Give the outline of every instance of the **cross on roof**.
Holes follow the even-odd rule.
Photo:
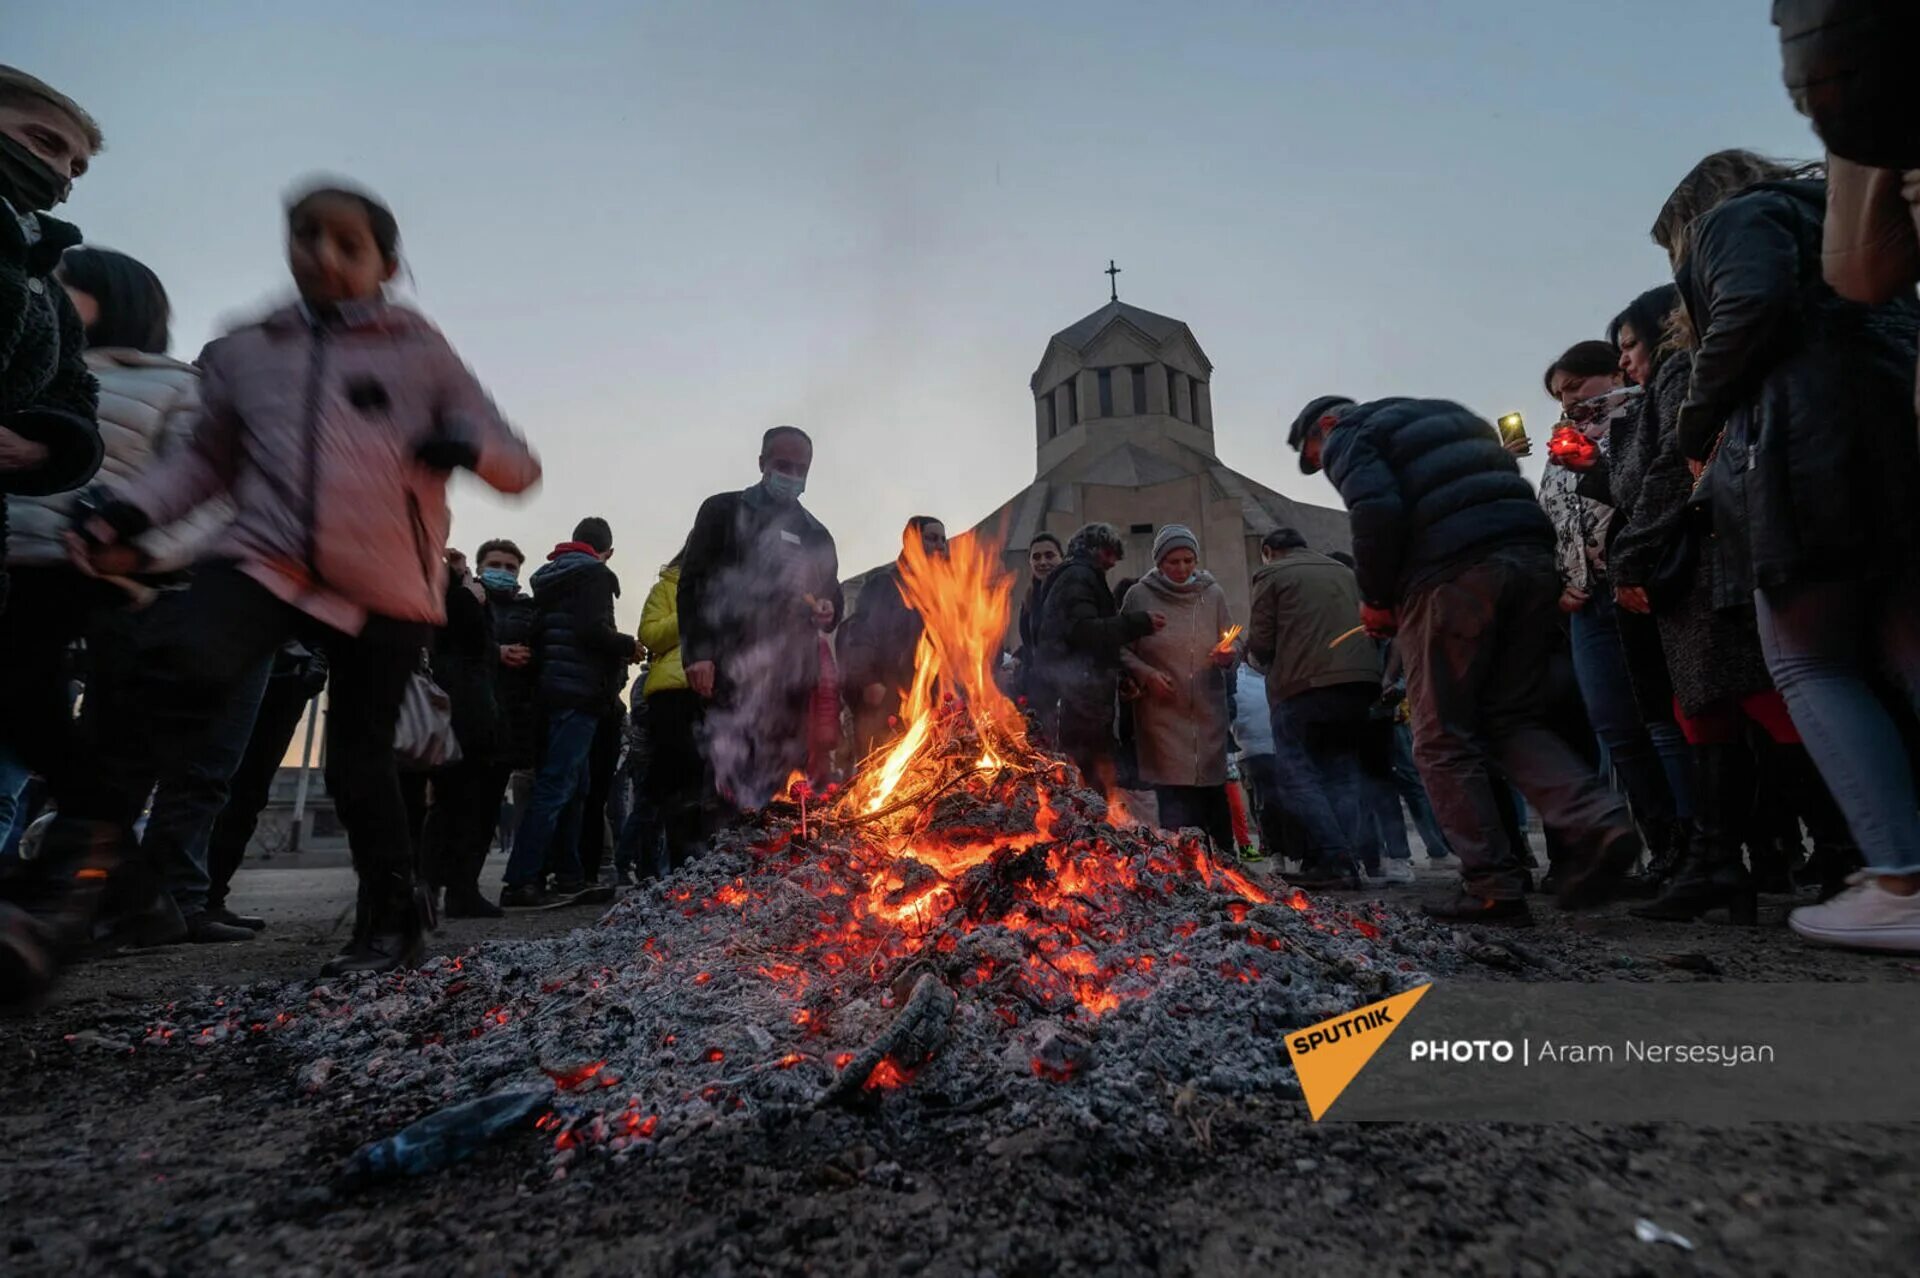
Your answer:
[[[1117,302],[1117,277],[1123,270],[1115,265],[1114,260],[1110,259],[1109,266],[1104,273],[1110,277],[1110,301]]]

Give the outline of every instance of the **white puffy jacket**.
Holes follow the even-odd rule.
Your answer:
[[[198,371],[192,366],[164,356],[123,349],[87,350],[86,362],[99,384],[98,422],[105,452],[97,482],[123,489],[163,458],[185,447],[199,411]],[[11,532],[6,546],[8,567],[63,566],[69,563],[63,541],[78,493],[67,492],[41,497],[10,498]],[[137,543],[152,557],[151,572],[168,572],[190,566],[199,551],[233,518],[232,504],[223,496],[200,505],[172,524],[150,530]]]

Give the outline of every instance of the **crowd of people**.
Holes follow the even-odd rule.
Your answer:
[[[76,957],[129,945],[244,941],[265,924],[228,906],[231,883],[307,705],[326,690],[326,789],[345,827],[359,886],[351,936],[327,972],[379,972],[414,963],[439,920],[607,898],[607,881],[671,872],[735,812],[762,806],[797,774],[823,789],[894,735],[923,629],[894,567],[867,580],[849,617],[833,536],[803,504],[814,441],[792,425],[766,432],[752,484],[710,497],[647,593],[637,636],[617,624],[613,528],[588,516],[534,568],[511,540],[450,549],[447,483],[461,469],[506,494],[529,490],[541,466],[436,328],[386,289],[402,265],[398,220],[373,194],[336,181],[304,187],[284,207],[293,301],[218,338],[192,364],[170,357],[168,296],[152,270],[50,216],[101,149],[101,131],[80,104],[24,72],[0,66],[0,590],[0,847],[12,847],[33,806],[48,810],[35,857],[9,859],[0,893],[0,998],[29,1003]],[[1559,412],[1538,492],[1517,466],[1533,443],[1445,400],[1317,398],[1297,414],[1287,439],[1308,475],[1324,470],[1350,510],[1351,553],[1280,527],[1264,535],[1248,616],[1235,618],[1191,528],[1160,526],[1144,574],[1112,586],[1124,543],[1108,524],[1039,535],[1004,672],[1040,743],[1072,761],[1089,784],[1168,829],[1195,829],[1224,854],[1284,857],[1289,881],[1327,890],[1412,880],[1409,821],[1431,862],[1459,865],[1459,892],[1425,909],[1447,921],[1524,926],[1536,889],[1577,910],[1629,894],[1645,920],[1756,919],[1759,895],[1807,892],[1791,927],[1811,942],[1920,952],[1920,811],[1913,773],[1920,594],[1909,564],[1920,483],[1915,387],[1920,251],[1911,184],[1882,162],[1794,166],[1727,150],[1694,165],[1652,220],[1672,281],[1623,292],[1612,324],[1546,360],[1542,387]],[[903,529],[903,553],[946,554],[945,522],[917,515]],[[1542,822],[1549,861],[1539,882],[1525,830],[1529,806]],[[508,855],[497,903],[480,879],[496,845]]]

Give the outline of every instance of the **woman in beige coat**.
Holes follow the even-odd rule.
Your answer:
[[[1140,784],[1156,791],[1161,825],[1166,829],[1199,828],[1224,852],[1234,849],[1226,790],[1230,719],[1226,671],[1238,657],[1231,643],[1223,647],[1223,636],[1231,624],[1224,591],[1210,574],[1199,568],[1197,539],[1185,525],[1169,524],[1161,528],[1154,545],[1155,567],[1125,594],[1121,613],[1163,613],[1166,626],[1136,641],[1123,655],[1123,665],[1142,691],[1134,706]]]

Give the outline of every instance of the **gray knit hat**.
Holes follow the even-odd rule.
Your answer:
[[[1162,526],[1155,538],[1152,551],[1153,561],[1156,566],[1171,551],[1183,548],[1190,550],[1197,556],[1199,548],[1195,536],[1187,525],[1173,523]]]

